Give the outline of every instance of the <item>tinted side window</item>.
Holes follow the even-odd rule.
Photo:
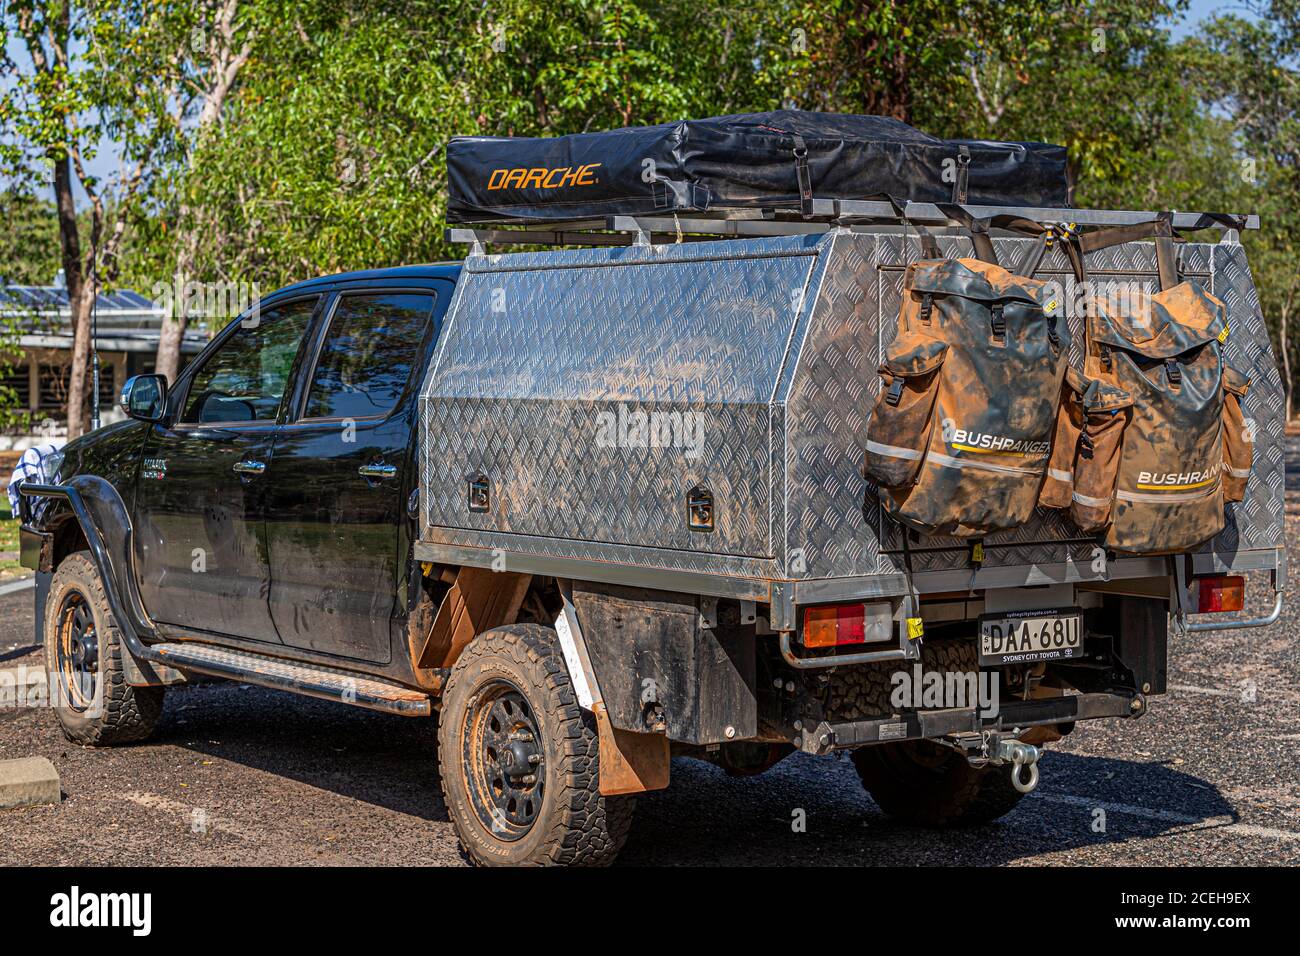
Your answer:
[[[387,294],[348,294],[340,297],[320,352],[303,416],[308,419],[359,418],[386,414],[395,406],[406,387],[430,321],[435,298],[432,293],[391,293]]]
[[[187,423],[222,423],[275,420],[293,363],[319,298],[314,297],[263,310],[241,322],[241,326],[201,367],[192,380],[181,421]]]

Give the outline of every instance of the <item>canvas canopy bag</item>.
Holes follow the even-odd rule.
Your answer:
[[[1069,334],[1065,321],[1044,310],[1044,284],[978,258],[936,259],[917,261],[907,268],[896,337],[884,351],[881,367],[882,388],[867,429],[864,474],[879,486],[887,513],[908,527],[923,533],[972,538],[1021,524],[1032,515],[1047,467],[1068,360]],[[992,252],[985,234],[976,249]]]
[[[1067,208],[1071,203],[1072,181],[1065,147],[1041,143],[938,139],[890,117],[780,110],[542,138],[455,136],[446,146],[449,223],[509,220],[552,221],[620,214],[667,214],[732,208],[790,209],[811,215],[815,198],[854,200],[899,196],[915,201]]]
[[[1168,221],[1150,225],[1157,241],[1162,291],[1125,296],[1093,295],[1087,305],[1084,373],[1070,380],[1058,419],[1056,443],[1040,503],[1050,507],[1067,507],[1082,531],[1102,534],[1108,547],[1131,553],[1167,553],[1188,550],[1215,536],[1225,525],[1224,501],[1241,501],[1250,469],[1253,436],[1240,408],[1250,380],[1225,365],[1222,346],[1229,333],[1224,304],[1194,281],[1178,282]],[[1079,265],[1087,251],[1137,236],[1133,233],[1094,238],[1078,247]]]

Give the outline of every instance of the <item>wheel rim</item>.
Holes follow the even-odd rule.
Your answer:
[[[519,689],[508,681],[496,680],[482,688],[472,702],[465,723],[463,769],[472,808],[482,826],[496,838],[511,842],[520,839],[530,831],[541,811],[544,795],[545,764],[539,729],[532,707]]]
[[[99,675],[99,641],[92,608],[83,594],[73,590],[64,598],[58,613],[56,649],[58,670],[64,699],[61,703],[79,712],[87,710],[93,703]]]

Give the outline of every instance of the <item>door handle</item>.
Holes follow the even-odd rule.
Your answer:
[[[233,471],[242,475],[260,475],[264,473],[266,469],[266,465],[264,462],[248,460],[241,460],[232,466]]]
[[[397,466],[385,464],[369,464],[361,466],[358,470],[360,475],[368,479],[376,479],[380,480],[389,479],[396,477],[398,470]]]

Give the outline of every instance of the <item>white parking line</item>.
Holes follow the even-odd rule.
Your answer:
[[[35,577],[33,576],[14,582],[0,586],[0,597],[12,593],[13,593],[33,587],[35,583]]]
[[[1171,824],[1192,829],[1223,830],[1238,835],[1289,842],[1300,841],[1300,832],[1259,826],[1234,822],[1232,817],[1226,815],[1200,818],[1151,808],[1095,800],[1074,795],[1035,792],[1029,795],[1048,802],[1090,809],[1100,808],[1109,813],[1118,813]]]
[[[247,841],[265,841],[266,835],[223,818],[219,819],[213,817],[204,810],[148,792],[130,791],[123,794],[125,799],[142,807],[172,815],[182,817],[196,834],[204,830],[220,832]]]
[[[1190,685],[1168,685],[1167,691],[1227,697],[1238,697],[1241,691],[1233,691],[1211,688],[1207,688]]]

